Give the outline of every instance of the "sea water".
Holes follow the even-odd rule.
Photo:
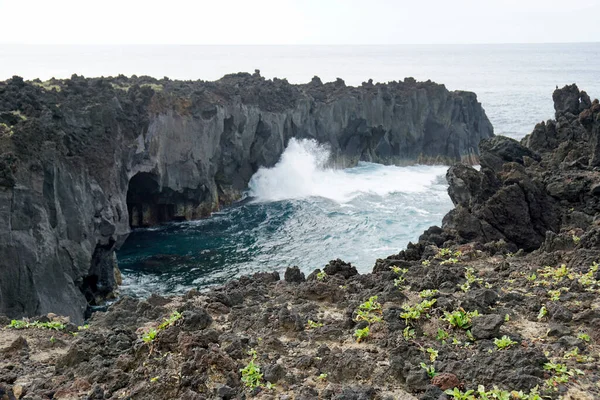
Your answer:
[[[298,266],[306,273],[324,266],[329,260],[339,258],[354,265],[362,272],[369,272],[377,259],[397,252],[411,240],[415,241],[422,232],[433,224],[438,224],[452,205],[446,191],[445,166],[422,166],[400,167],[361,162],[355,167],[342,170],[328,168],[329,149],[315,141],[292,139],[280,160],[272,169],[262,168],[253,176],[245,200],[204,220],[169,224],[161,227],[134,231],[118,254],[119,264],[124,276],[123,292],[139,296],[146,296],[152,293],[182,293],[189,289],[221,283],[242,274],[275,270],[282,272],[289,266]]]

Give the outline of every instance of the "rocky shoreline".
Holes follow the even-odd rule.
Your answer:
[[[277,272],[251,275],[202,293],[193,291],[182,297],[151,297],[145,300],[120,299],[105,312],[95,313],[87,326],[78,328],[57,316],[40,316],[25,323],[4,318],[0,339],[0,398],[54,399],[416,399],[595,399],[600,397],[600,269],[600,227],[598,217],[600,205],[600,104],[572,85],[554,92],[556,119],[541,123],[520,143],[502,136],[481,141],[481,170],[459,165],[448,169],[449,194],[456,207],[444,218],[442,227],[433,227],[398,254],[377,261],[371,274],[361,274],[339,259],[305,277],[297,268],[288,268],[282,278]]]
[[[293,85],[282,79],[266,80],[257,72],[233,74],[214,82],[161,80],[145,77],[86,78],[74,75],[71,79],[27,82],[17,76],[0,84],[0,271],[0,312],[16,318],[52,312],[70,316],[73,321],[81,322],[86,308],[110,297],[120,280],[114,251],[127,239],[130,227],[155,225],[163,222],[201,218],[239,198],[258,167],[275,165],[291,138],[312,138],[331,147],[336,163],[349,166],[360,160],[390,163],[440,162],[478,162],[478,141],[493,136],[493,129],[474,93],[447,90],[443,85],[411,79],[379,85],[369,81],[358,87],[348,87],[342,79],[324,84],[317,76],[309,84]]]

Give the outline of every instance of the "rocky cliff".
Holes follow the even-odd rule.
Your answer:
[[[531,251],[550,244],[558,232],[571,229],[580,231],[597,225],[597,217],[600,210],[600,105],[596,99],[593,103],[585,91],[580,91],[575,84],[554,91],[555,119],[536,125],[535,129],[520,142],[501,136],[483,140],[480,144],[481,171],[462,165],[453,166],[448,170],[449,194],[456,207],[443,220],[442,229],[432,228],[422,236],[421,241],[441,245],[445,242],[466,243],[474,241],[485,244],[503,241],[515,252],[519,250]]]
[[[292,85],[284,80],[265,80],[258,73],[229,75],[216,82],[187,82],[131,77],[87,79],[73,75],[72,79],[25,82],[16,76],[0,85],[0,312],[15,316],[55,312],[80,320],[86,307],[111,293],[119,281],[114,252],[126,237],[131,226],[148,226],[166,221],[199,218],[238,198],[259,166],[272,166],[278,159],[291,137],[312,138],[331,146],[336,162],[347,165],[363,160],[387,163],[430,162],[477,162],[479,140],[493,136],[492,128],[474,93],[449,91],[442,85],[411,80],[381,84],[364,83],[361,87],[347,87],[342,80],[324,84],[316,77],[307,85]]]

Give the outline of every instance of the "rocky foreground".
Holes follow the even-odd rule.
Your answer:
[[[368,81],[359,87],[349,87],[340,79],[326,84],[316,77],[306,85],[293,85],[282,79],[265,80],[259,73],[228,75],[215,82],[159,80],[147,77],[86,78],[74,75],[71,79],[27,82],[17,76],[0,84],[0,272],[0,312],[16,318],[53,312],[70,316],[73,321],[82,322],[85,308],[109,298],[120,282],[114,251],[122,244],[133,227],[201,218],[239,198],[258,167],[275,165],[292,137],[314,139],[330,146],[336,163],[351,165],[359,160],[390,163],[478,161],[478,141],[493,136],[492,127],[474,93],[448,91],[443,85],[411,79],[379,85]]]
[[[267,399],[593,399],[600,398],[600,228],[598,219],[600,188],[600,104],[573,85],[554,92],[556,119],[540,124],[520,143],[500,136],[481,142],[481,171],[458,165],[448,170],[449,194],[457,207],[445,217],[441,228],[432,227],[400,253],[377,261],[372,274],[361,274],[339,259],[305,277],[297,268],[287,268],[283,277],[276,273],[259,273],[204,292],[193,291],[182,297],[164,298],[153,296],[146,300],[120,299],[105,312],[96,312],[87,325],[79,328],[56,316],[44,316],[26,321],[4,320],[0,338],[0,398],[55,399],[238,399],[253,397]]]

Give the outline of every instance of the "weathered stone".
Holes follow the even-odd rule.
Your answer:
[[[474,318],[473,320],[471,332],[476,339],[490,339],[498,337],[500,328],[504,322],[504,318],[499,315],[495,314],[490,314],[488,315],[484,315]]]

